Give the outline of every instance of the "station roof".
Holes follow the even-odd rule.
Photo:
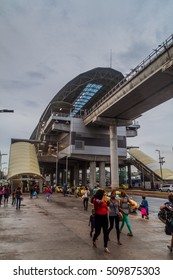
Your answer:
[[[50,116],[53,112],[58,114],[60,113],[64,113],[70,116],[74,117],[82,114],[82,112],[89,109],[97,102],[110,90],[124,78],[123,74],[115,69],[98,67],[83,73],[79,75],[66,84],[54,97],[50,102],[43,113],[41,117],[39,122],[47,121]],[[31,136],[31,139],[36,139],[36,134],[38,127],[39,123]]]

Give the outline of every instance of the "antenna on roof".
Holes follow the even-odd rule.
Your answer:
[[[110,68],[112,68],[112,49],[110,49]]]

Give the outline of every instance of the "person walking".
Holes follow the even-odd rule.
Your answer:
[[[7,205],[8,205],[8,199],[10,195],[10,190],[8,186],[5,186],[4,191],[4,206]]]
[[[32,199],[33,198],[33,194],[35,190],[34,186],[32,184],[30,187],[30,198]]]
[[[168,195],[168,201],[164,203],[164,204],[160,206],[160,210],[165,209],[167,210],[167,217],[165,229],[165,233],[168,235],[171,235],[171,244],[166,246],[168,247],[166,248],[168,248],[170,252],[173,252],[173,195],[172,193]]]
[[[84,210],[88,210],[88,205],[89,197],[90,191],[89,193],[88,187],[85,187],[83,198],[83,202]]]
[[[121,232],[124,226],[124,224],[126,224],[129,231],[128,236],[133,236],[132,230],[129,219],[128,220],[129,209],[129,205],[130,201],[125,192],[121,192],[120,207],[120,209],[123,215],[122,223],[120,228],[120,232]]]
[[[0,205],[1,207],[2,202],[3,194],[4,196],[4,191],[2,186],[0,186]]]
[[[14,189],[11,194],[12,196],[12,206],[14,206],[16,201],[16,190]]]
[[[95,229],[95,211],[96,210],[92,209],[92,214],[90,215],[89,222],[88,226],[90,226],[90,237],[92,237],[92,234]]]
[[[46,199],[48,203],[50,201],[50,197],[52,193],[51,187],[49,186],[48,185],[45,189]]]
[[[95,185],[92,191],[92,192],[93,197],[96,193],[98,189],[99,188]]]
[[[110,252],[107,246],[108,244],[108,217],[109,207],[108,207],[106,202],[104,199],[104,194],[105,194],[104,190],[100,189],[96,192],[96,193],[93,199],[93,201],[95,212],[95,232],[93,238],[93,247],[97,248],[96,241],[101,232],[101,229],[103,229],[104,248],[104,250],[106,253],[110,253]]]
[[[64,183],[62,187],[64,196],[67,196],[67,190],[68,186],[67,183]]]
[[[119,220],[120,213],[119,208],[119,201],[120,200],[116,199],[116,194],[114,190],[111,194],[111,196],[110,201],[106,204],[110,206],[109,219],[108,238],[108,241],[110,241],[109,235],[114,226],[114,222],[115,224],[116,232],[118,245],[122,245],[122,243],[120,241],[120,237]]]
[[[142,196],[142,200],[140,206],[141,210],[141,214],[142,218],[146,217],[146,219],[149,219],[149,209],[148,202],[145,196]]]
[[[16,191],[16,209],[20,209],[21,205],[22,196],[22,192],[20,187],[18,187]]]

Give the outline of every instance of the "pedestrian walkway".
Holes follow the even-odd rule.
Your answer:
[[[69,197],[65,197],[60,194],[53,194],[50,202],[46,201],[45,195],[41,194],[38,199],[30,199],[29,194],[25,194],[22,203],[21,209],[17,210],[11,204],[11,199],[7,207],[1,206],[0,211],[0,259],[3,260],[117,260],[125,259],[128,260],[173,260],[173,254],[168,251],[167,246],[170,242],[170,237],[164,234],[164,226],[160,221],[150,217],[150,220],[142,220],[140,213],[130,215],[130,220],[134,235],[133,237],[126,236],[128,232],[126,227],[124,227],[121,237],[122,246],[119,246],[116,241],[116,235],[113,229],[110,236],[109,248],[112,254],[106,254],[103,249],[103,237],[101,233],[97,242],[98,248],[92,248],[92,240],[90,236],[89,217],[91,213],[91,205],[88,210],[84,212],[81,198]]]

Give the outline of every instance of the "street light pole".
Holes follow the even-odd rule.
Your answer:
[[[66,186],[68,183],[68,156],[66,156]]]
[[[58,186],[58,178],[59,180],[58,171],[58,140],[57,142],[57,146],[56,149],[57,147],[56,154],[56,177],[55,175],[56,181],[56,186]]]
[[[156,150],[159,154],[159,158],[160,170],[161,180],[163,177],[162,170],[162,166],[164,162],[165,164],[164,157],[161,157],[161,155],[160,150],[156,149]]]

